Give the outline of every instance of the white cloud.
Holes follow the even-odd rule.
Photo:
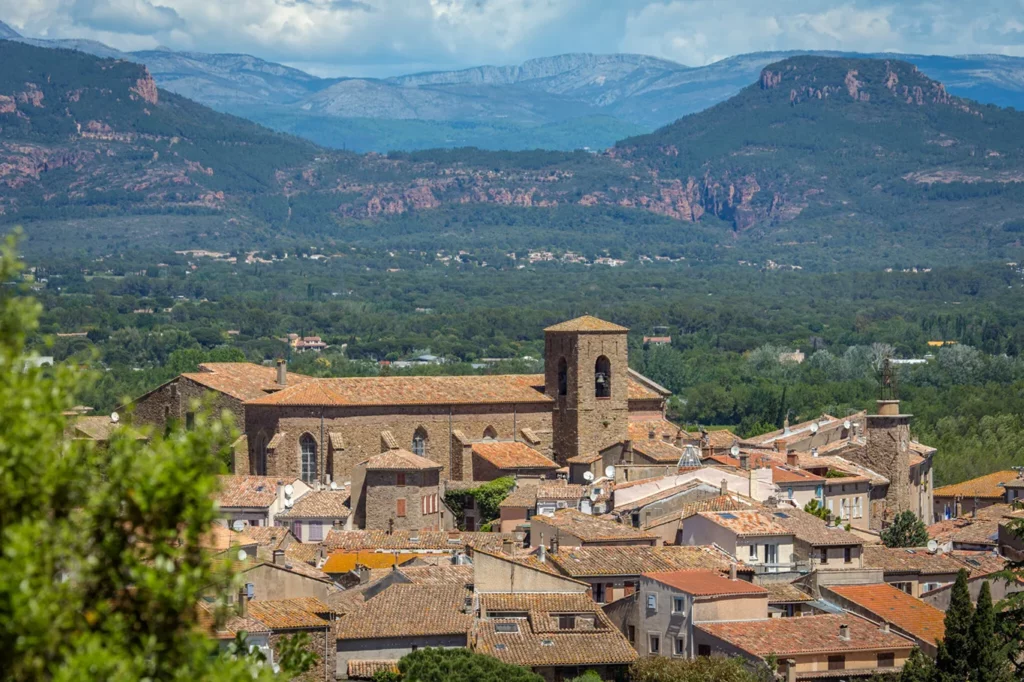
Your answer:
[[[880,0],[371,0],[0,0],[0,18],[30,35],[93,38],[125,50],[162,44],[179,49],[244,52],[283,62],[315,65],[318,72],[379,74],[469,65],[517,63],[531,57],[578,51],[603,52],[627,51],[654,55],[698,66],[732,55],[764,50],[829,49],[867,52],[888,50],[945,54],[980,52],[1024,54],[1024,0]]]

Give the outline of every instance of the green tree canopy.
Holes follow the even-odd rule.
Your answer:
[[[881,532],[881,540],[888,547],[920,547],[928,544],[929,538],[926,526],[912,511],[904,511],[896,515],[892,524]]]
[[[403,680],[407,682],[543,682],[542,678],[526,668],[504,663],[492,657],[471,652],[467,649],[446,649],[429,647],[409,653],[399,661],[399,668]]]
[[[673,659],[659,656],[640,658],[630,667],[630,679],[634,682],[763,682],[775,678],[767,666],[752,669],[740,658],[709,657],[703,656],[688,660]]]
[[[936,664],[939,682],[964,682],[970,679],[971,663],[976,657],[975,643],[972,638],[972,626],[974,619],[974,608],[968,586],[968,573],[966,569],[961,569],[952,589],[949,607],[946,612],[945,621],[945,634],[938,646]]]

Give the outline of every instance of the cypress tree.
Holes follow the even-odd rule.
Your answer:
[[[969,678],[972,669],[971,662],[975,655],[971,632],[974,616],[974,608],[968,588],[968,573],[966,569],[961,569],[952,590],[950,604],[945,617],[945,635],[939,643],[936,664],[939,682],[966,682]]]
[[[983,581],[971,627],[971,637],[974,647],[970,666],[974,671],[972,678],[973,682],[1003,682],[1008,679],[1008,661],[996,632],[996,615],[992,600],[989,581]]]
[[[901,671],[897,682],[934,682],[936,678],[936,674],[935,665],[933,661],[922,653],[920,649],[915,647]]]

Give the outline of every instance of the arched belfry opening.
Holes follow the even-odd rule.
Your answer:
[[[557,392],[559,396],[566,396],[568,392],[568,364],[565,357],[561,357],[558,362],[557,373]]]
[[[595,365],[595,398],[610,398],[612,394],[611,389],[612,374],[611,369],[611,362],[606,356],[602,355],[597,358]]]

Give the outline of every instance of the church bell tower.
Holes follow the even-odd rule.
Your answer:
[[[629,380],[628,367],[627,328],[588,315],[545,328],[545,393],[555,401],[553,412],[553,444],[556,461],[563,466],[568,459],[581,454],[591,454],[628,438],[628,398]]]

